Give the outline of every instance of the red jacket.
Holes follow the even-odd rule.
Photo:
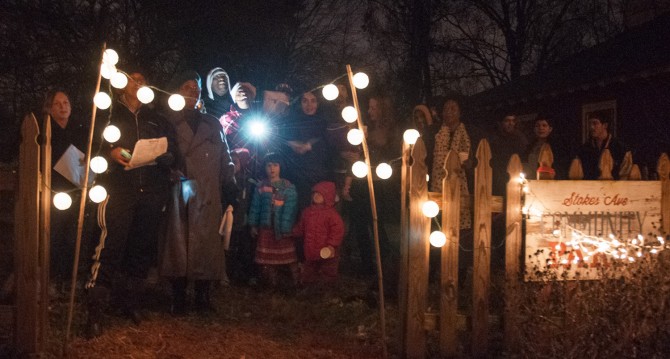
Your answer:
[[[344,224],[342,219],[334,207],[335,203],[336,191],[334,182],[319,182],[313,187],[312,192],[319,192],[324,198],[324,204],[312,204],[304,209],[297,224],[294,227],[293,234],[298,237],[304,237],[304,252],[306,260],[321,260],[320,253],[321,249],[328,246],[331,246],[337,249],[341,244],[344,236]]]

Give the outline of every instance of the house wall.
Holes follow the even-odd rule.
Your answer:
[[[635,162],[654,170],[659,156],[663,152],[670,152],[670,73],[666,72],[647,77],[641,76],[626,80],[622,77],[615,82],[608,84],[602,83],[590,86],[585,86],[558,94],[539,94],[520,99],[509,99],[504,101],[469,103],[464,112],[464,118],[485,131],[492,131],[498,118],[511,111],[519,116],[521,129],[531,138],[534,115],[538,113],[548,114],[554,121],[554,135],[575,147],[582,143],[586,130],[583,124],[583,109],[595,104],[612,101],[616,102],[615,132],[617,137],[625,143],[633,153]]]

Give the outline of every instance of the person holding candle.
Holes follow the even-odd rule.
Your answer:
[[[326,284],[333,284],[337,279],[340,254],[339,248],[343,240],[345,230],[343,221],[335,208],[336,190],[335,183],[323,181],[316,184],[312,189],[312,204],[303,210],[299,220],[293,229],[294,236],[303,238],[305,261],[302,266],[301,285],[311,285],[322,279]]]

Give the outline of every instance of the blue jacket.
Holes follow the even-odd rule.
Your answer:
[[[287,180],[283,179],[271,183],[267,179],[258,183],[253,193],[250,208],[248,221],[250,226],[255,227],[273,227],[275,234],[278,238],[283,234],[290,234],[297,215],[297,193],[294,185]],[[272,222],[272,215],[274,211],[274,222]]]

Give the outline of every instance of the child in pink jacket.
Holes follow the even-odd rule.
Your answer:
[[[309,285],[322,280],[328,284],[337,281],[339,260],[339,248],[344,238],[344,224],[342,219],[335,208],[336,190],[335,183],[323,181],[316,184],[312,189],[312,204],[303,210],[298,223],[294,226],[293,235],[297,237],[303,237],[305,260],[301,278],[302,284]]]

